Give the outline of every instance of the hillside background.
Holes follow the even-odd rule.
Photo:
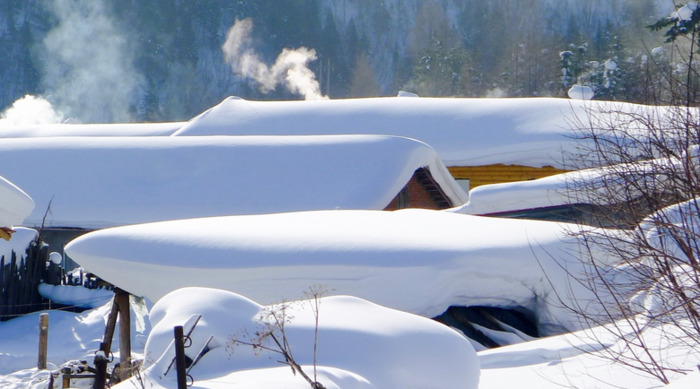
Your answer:
[[[642,102],[653,101],[660,94],[653,81],[673,72],[673,52],[659,50],[663,36],[644,27],[672,12],[672,2],[660,0],[311,0],[224,0],[122,1],[0,0],[0,110],[26,94],[42,95],[69,118],[87,122],[146,121],[172,121],[188,119],[232,94],[249,99],[297,99],[301,98],[279,87],[268,93],[261,92],[253,80],[234,74],[222,56],[222,47],[228,30],[238,19],[251,18],[253,46],[261,61],[272,64],[283,48],[305,47],[315,50],[316,59],[309,63],[325,95],[334,98],[396,95],[400,89],[426,96],[504,97],[527,96],[565,96],[568,89],[576,81],[593,86],[597,98]]]

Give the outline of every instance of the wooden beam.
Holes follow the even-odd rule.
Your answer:
[[[48,335],[49,317],[48,313],[41,313],[39,319],[39,341],[38,362],[37,367],[39,370],[43,370],[47,368],[47,359],[48,339]]]
[[[131,360],[130,328],[131,320],[129,298],[129,293],[120,290],[115,296],[115,300],[119,308],[119,316],[120,356],[120,360],[119,364],[120,368],[120,379],[123,380],[130,376]]]

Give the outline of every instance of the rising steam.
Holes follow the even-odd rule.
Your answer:
[[[290,91],[304,96],[307,100],[328,98],[321,95],[319,82],[315,79],[315,75],[306,64],[317,59],[315,51],[304,47],[296,49],[283,49],[272,66],[268,66],[259,59],[252,47],[251,33],[253,26],[252,19],[236,20],[233,26],[229,29],[226,40],[222,47],[225,61],[230,65],[234,73],[254,80],[259,83],[261,92],[268,93],[279,85],[283,85]]]
[[[126,121],[131,119],[130,109],[139,86],[143,84],[143,78],[133,67],[133,49],[126,33],[121,30],[110,15],[108,0],[76,0],[72,1],[54,0],[47,3],[49,11],[56,17],[57,24],[47,35],[43,42],[42,53],[46,65],[43,70],[42,85],[46,91],[45,96],[62,111],[72,117],[85,122],[103,122]]]
[[[63,114],[56,111],[48,101],[40,97],[27,95],[22,98],[17,100],[8,108],[0,114],[0,127],[16,126],[39,125],[59,123],[63,120]]]

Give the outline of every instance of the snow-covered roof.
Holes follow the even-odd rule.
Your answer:
[[[600,178],[604,171],[600,169],[587,169],[578,171],[559,174],[533,180],[483,185],[469,191],[469,201],[460,207],[452,209],[456,212],[478,215],[551,207],[576,203],[576,188]]]
[[[384,209],[410,179],[417,168],[426,167],[454,205],[466,202],[466,194],[452,178],[433,149],[421,142],[406,138],[386,136],[352,135],[348,136],[265,136],[232,137],[226,136],[188,137],[89,137],[0,139],[0,175],[12,180],[34,198],[37,206],[24,223],[29,226],[40,226],[50,203],[50,212],[46,218],[46,226],[96,228],[153,221],[212,216],[326,209]]]
[[[378,134],[404,136],[421,140],[435,148],[445,164],[449,166],[471,166],[501,163],[539,167],[549,165],[565,169],[561,152],[574,149],[577,142],[572,135],[572,127],[587,126],[590,119],[606,128],[615,125],[629,127],[631,123],[629,114],[662,118],[669,107],[651,107],[621,102],[589,101],[554,98],[425,98],[401,96],[394,97],[297,101],[251,101],[232,96],[187,122],[155,123],[10,125],[0,123],[0,137],[110,136],[207,135],[309,135],[332,134]]]
[[[144,123],[123,123],[101,124],[87,124],[67,123],[20,125],[11,125],[0,123],[0,138],[31,137],[54,137],[77,136],[117,137],[132,136],[165,136],[170,135],[184,125],[184,122]]]
[[[583,204],[595,201],[595,205],[604,205],[616,200],[614,196],[606,195],[605,192],[619,187],[619,190],[631,194],[633,189],[625,187],[631,178],[649,181],[664,179],[666,173],[671,169],[684,169],[684,162],[674,158],[668,159],[662,158],[579,170],[550,176],[533,180],[483,185],[469,191],[469,201],[462,206],[452,209],[456,212],[478,215],[516,211],[573,204]],[[600,197],[594,194],[600,192]],[[627,177],[622,179],[618,177]]]
[[[432,317],[444,312],[450,305],[486,305],[503,307],[524,306],[540,314],[541,322],[547,322],[548,313],[558,309],[557,318],[564,324],[569,312],[550,301],[555,296],[548,278],[564,291],[569,291],[565,274],[567,242],[566,229],[577,227],[548,222],[481,217],[438,211],[412,209],[391,212],[373,211],[321,211],[193,219],[119,227],[91,232],[72,241],[66,246],[66,253],[84,268],[133,294],[145,296],[154,301],[172,290],[187,286],[204,286],[231,290],[263,303],[292,299],[313,285],[325,285],[336,294],[353,295],[393,308]],[[585,299],[588,292],[571,285],[578,299]]]
[[[467,166],[499,163],[516,164],[539,167],[549,165],[562,168],[562,150],[572,147],[576,142],[571,136],[570,126],[577,120],[586,119],[588,110],[604,109],[606,102],[573,100],[552,98],[523,98],[501,99],[477,98],[433,98],[395,97],[301,101],[250,101],[235,97],[231,97],[191,120],[173,135],[207,135],[222,134],[235,135],[258,134],[339,134],[366,133],[400,135],[422,140],[436,149],[447,166]],[[630,104],[616,104],[615,110],[637,111],[641,106]]]
[[[34,202],[30,196],[14,184],[3,177],[0,176],[0,227],[10,227],[21,224],[30,214],[34,208]]]

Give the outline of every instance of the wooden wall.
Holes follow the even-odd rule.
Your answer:
[[[448,167],[448,169],[455,179],[469,179],[470,183],[470,189],[481,185],[529,180],[535,179],[566,172],[565,170],[559,169],[549,166],[537,168],[533,167],[518,165],[492,164],[494,165],[470,166],[462,166]]]
[[[384,210],[395,210],[405,208],[417,208],[438,210],[448,208],[458,204],[450,204],[449,200],[432,177],[429,171],[424,168],[418,168],[410,180],[401,192],[392,201]]]

